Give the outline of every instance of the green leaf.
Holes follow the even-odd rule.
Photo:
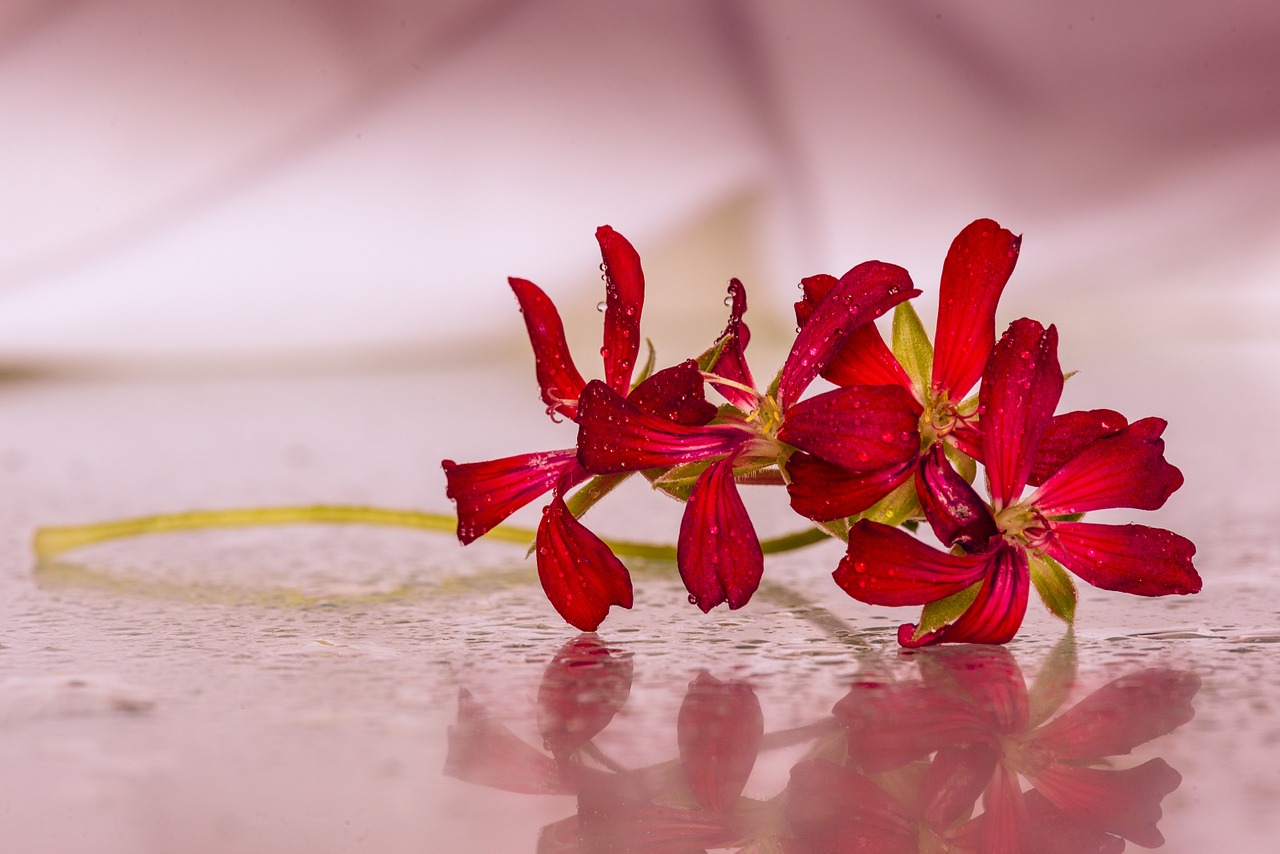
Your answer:
[[[930,388],[933,357],[933,348],[916,312],[909,302],[902,302],[895,308],[892,327],[892,351],[918,390]]]
[[[920,511],[920,506],[913,479],[910,478],[861,514],[861,518],[893,526],[900,525]]]
[[[1049,611],[1069,625],[1073,625],[1077,598],[1077,592],[1074,582],[1064,568],[1056,561],[1049,556],[1028,553],[1031,577],[1034,586]]]
[[[924,606],[914,637],[917,639],[928,633],[953,622],[961,616],[975,600],[983,582],[979,580],[966,589],[941,600],[928,603]]]
[[[651,376],[654,370],[656,362],[656,353],[652,340],[646,337],[645,341],[647,348],[648,355],[644,366],[639,375],[632,384],[632,390]]]
[[[948,444],[944,444],[944,452],[956,470],[968,483],[972,484],[976,478],[977,468],[976,461],[960,450]]]

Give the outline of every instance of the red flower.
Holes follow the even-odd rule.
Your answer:
[[[737,488],[736,476],[779,465],[798,448],[819,459],[860,472],[903,463],[915,457],[919,443],[910,429],[916,421],[907,392],[890,387],[864,393],[838,389],[801,402],[799,398],[849,336],[895,305],[918,294],[902,267],[869,261],[850,270],[827,293],[796,340],[769,394],[755,389],[743,350],[750,337],[743,320],[746,309],[745,291],[737,279],[730,283],[732,310],[709,381],[736,407],[704,426],[675,423],[647,413],[603,382],[589,382],[579,397],[579,459],[589,472],[602,474],[667,468],[666,479],[681,477],[692,482],[679,536],[677,563],[691,598],[704,612],[726,601],[732,609],[744,606],[756,590],[764,567],[760,544]]]
[[[554,498],[544,511],[535,541],[539,578],[550,601],[566,621],[585,632],[595,630],[613,605],[631,608],[632,592],[628,571],[602,540],[590,532],[569,511],[562,497],[591,476],[579,462],[576,448],[519,455],[475,464],[443,460],[448,495],[457,505],[459,541],[470,543],[537,498],[552,490]],[[626,397],[638,409],[660,421],[677,425],[705,424],[715,415],[715,407],[705,399],[702,377],[693,360],[658,372],[631,389],[632,375],[640,343],[639,326],[645,286],[638,256],[629,242],[607,225],[595,232],[602,254],[606,285],[603,355],[605,386]],[[510,278],[534,350],[535,370],[542,398],[552,419],[578,418],[578,399],[587,385],[569,354],[561,320],[553,303],[537,285],[522,279]]]
[[[1094,441],[1058,469],[1030,496],[1022,497],[1036,461],[1036,452],[1050,423],[1064,382],[1057,360],[1057,331],[1025,318],[1012,324],[992,353],[981,388],[982,448],[992,498],[988,506],[953,469],[936,446],[918,471],[916,485],[927,518],[945,546],[961,546],[964,554],[941,552],[896,529],[863,520],[851,530],[847,554],[834,574],[837,583],[854,598],[876,605],[929,604],[967,591],[975,597],[952,623],[920,632],[912,624],[899,627],[899,640],[905,647],[944,642],[1001,643],[1013,638],[1023,619],[1035,562],[1042,597],[1066,596],[1074,603],[1074,589],[1058,564],[1096,587],[1147,596],[1198,592],[1202,583],[1191,562],[1196,547],[1172,531],[1135,525],[1116,526],[1073,521],[1075,514],[1106,508],[1158,509],[1183,482],[1179,470],[1165,461],[1160,437],[1166,423],[1159,419],[1144,419]]]

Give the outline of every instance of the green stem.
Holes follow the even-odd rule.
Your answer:
[[[275,507],[174,513],[74,526],[54,526],[39,528],[34,537],[33,547],[38,558],[43,559],[98,542],[159,533],[217,528],[301,524],[364,524],[407,528],[453,534],[456,528],[456,518],[449,514],[342,505],[310,505],[293,507]],[[661,560],[675,560],[675,546],[621,541],[606,541],[616,555]],[[828,535],[816,528],[760,542],[764,554],[785,552],[824,540]],[[490,539],[525,544],[533,542],[536,530],[500,524],[484,535]]]

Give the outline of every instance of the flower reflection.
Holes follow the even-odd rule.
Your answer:
[[[628,768],[599,749],[594,739],[608,728],[625,729],[627,721],[618,717],[630,694],[634,661],[593,635],[582,635],[561,647],[544,672],[536,703],[542,749],[520,739],[463,689],[456,724],[450,728],[446,775],[505,791],[577,796],[577,813],[542,829],[538,852],[696,852],[722,848],[743,852],[910,854],[1099,854],[1124,851],[1128,842],[1156,848],[1165,842],[1158,828],[1163,799],[1181,784],[1181,775],[1162,759],[1123,761],[1134,749],[1191,721],[1199,679],[1186,671],[1152,668],[1127,673],[1071,704],[1078,663],[1071,635],[1058,644],[1028,683],[1015,656],[1006,648],[967,646],[932,649],[892,661],[864,661],[863,677],[835,704],[831,714],[803,727],[767,733],[760,701],[751,685],[701,672],[690,682],[676,719],[677,756]],[[764,799],[744,794],[761,753],[785,746],[804,748],[785,781],[753,787],[778,793]]]

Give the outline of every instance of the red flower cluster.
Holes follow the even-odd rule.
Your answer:
[[[1055,414],[1064,380],[1057,358],[1057,330],[1019,319],[996,342],[994,310],[1018,258],[1020,239],[990,220],[977,220],[955,238],[943,266],[935,341],[931,344],[908,300],[920,294],[903,268],[877,261],[861,263],[839,278],[823,275],[803,279],[796,340],[773,381],[761,391],[747,363],[746,290],[736,278],[729,285],[730,318],[722,335],[701,357],[634,379],[644,285],[638,254],[626,240],[606,225],[597,231],[605,270],[604,380],[585,381],[570,358],[557,309],[536,285],[511,278],[533,346],[537,379],[549,415],[578,424],[576,447],[469,464],[444,461],[449,496],[457,502],[459,540],[468,544],[538,497],[551,492],[535,541],[539,577],[552,604],[568,622],[584,630],[596,629],[612,605],[632,606],[629,573],[606,544],[576,518],[622,478],[636,472],[686,505],[677,545],[677,564],[691,601],[705,612],[724,602],[736,609],[748,603],[763,575],[763,550],[737,488],[742,483],[786,485],[793,510],[849,545],[834,578],[849,595],[871,604],[926,606],[920,622],[900,628],[900,643],[1005,642],[1017,633],[1032,585],[1055,614],[1072,621],[1076,592],[1067,570],[1095,586],[1147,596],[1197,592],[1202,584],[1192,564],[1194,544],[1172,532],[1148,527],[1100,525],[1079,521],[1086,511],[1120,507],[1156,509],[1182,484],[1182,475],[1163,458],[1163,420],[1149,418],[1132,423],[1109,409]],[[926,522],[948,551],[938,550],[894,526]],[[872,321],[893,309],[892,348]],[[977,462],[986,467],[989,501],[973,490]],[[804,397],[820,375],[836,388]],[[718,408],[705,397],[708,384],[727,402]]]

